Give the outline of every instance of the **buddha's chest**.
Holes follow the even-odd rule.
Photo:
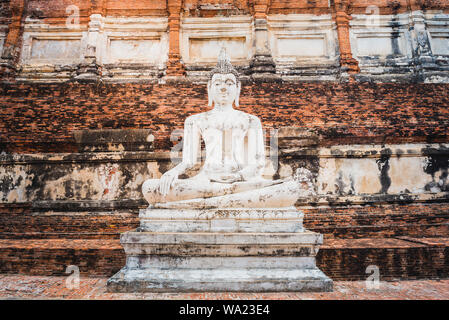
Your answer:
[[[224,144],[228,146],[236,145],[242,143],[243,143],[248,130],[245,128],[234,127],[220,128],[216,128],[210,127],[202,130],[202,137],[205,143],[205,145],[210,147],[214,146],[221,146]]]
[[[203,132],[207,130],[217,130],[221,131],[228,130],[247,130],[249,126],[249,120],[247,116],[241,113],[237,112],[233,112],[227,113],[224,112],[220,113],[213,113],[207,114],[199,121],[199,125]]]
[[[209,118],[208,121],[201,126],[201,131],[202,137],[206,145],[214,144],[221,145],[224,143],[228,144],[232,142],[234,144],[238,142],[243,140],[247,134],[249,126],[248,122],[245,118],[227,117],[215,118]]]

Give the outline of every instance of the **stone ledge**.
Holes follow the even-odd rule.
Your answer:
[[[10,207],[27,207],[34,211],[38,211],[55,210],[63,212],[88,211],[96,211],[119,210],[125,209],[138,211],[137,210],[149,206],[144,199],[123,199],[121,200],[58,200],[54,201],[50,200],[46,201],[38,201],[19,203],[4,203],[0,204],[0,208],[3,207],[7,208]]]
[[[280,256],[305,257],[315,256],[317,252],[318,246],[307,245],[303,244],[296,246],[293,244],[247,244],[243,243],[235,244],[194,244],[190,243],[176,244],[122,244],[124,245],[126,253],[132,256],[139,255],[139,256],[152,255],[166,256],[189,257],[195,256],[198,257],[234,257],[253,256],[276,257]]]
[[[142,220],[138,231],[153,232],[233,232],[242,233],[265,232],[289,233],[300,232],[304,230],[302,226],[302,219],[279,220],[271,219],[270,220],[262,219],[257,220],[253,219],[224,219],[202,220],[195,219],[187,220],[176,219],[168,220]]]
[[[299,207],[312,206],[337,206],[360,205],[370,204],[393,203],[398,203],[402,204],[407,203],[422,203],[449,202],[449,192],[427,192],[416,194],[409,193],[393,194],[377,194],[355,195],[319,195],[307,198],[299,198],[295,205]]]
[[[73,133],[80,152],[104,152],[111,151],[109,152],[120,151],[140,151],[153,149],[153,145],[154,137],[149,129],[99,129],[95,130],[75,130]]]
[[[141,267],[168,269],[172,268],[189,269],[202,269],[207,267],[207,269],[215,269],[225,268],[236,269],[240,267],[247,269],[264,267],[265,268],[315,268],[315,262],[314,257],[309,257],[281,256],[277,257],[273,256],[269,257],[266,256],[262,259],[258,259],[252,256],[226,257],[217,256],[203,257],[193,256],[189,257],[187,256],[182,258],[171,256],[151,255],[153,256],[128,256],[127,261],[127,267],[130,269],[143,268]]]
[[[275,208],[253,209],[240,208],[232,209],[207,209],[203,210],[185,209],[178,209],[174,210],[168,209],[155,209],[151,208],[140,210],[139,214],[139,218],[144,219],[180,220],[189,219],[198,219],[202,220],[219,219],[234,219],[238,220],[259,219],[274,219],[278,220],[291,219],[302,219],[303,213],[299,211],[294,207],[289,208]]]
[[[97,163],[120,162],[157,161],[155,160],[170,160],[170,152],[131,151],[123,151],[121,152],[97,152],[75,153],[53,153],[31,154],[0,154],[0,165],[35,164],[43,164],[52,163],[56,164],[67,163]]]
[[[303,214],[294,207],[290,208],[242,209],[214,209],[194,210],[182,209],[178,210],[164,209],[152,209],[140,210],[139,216],[141,223],[138,230],[148,232],[214,232],[251,233],[268,232],[285,233],[300,232],[304,231],[302,226]]]
[[[280,245],[312,245],[321,244],[323,240],[323,236],[317,233],[307,231],[295,233],[241,233],[228,232],[224,233],[217,233],[197,232],[193,233],[177,232],[140,232],[130,231],[122,234],[120,238],[122,244],[140,245],[153,244],[157,245],[162,244],[167,245],[184,244],[207,245]]]
[[[295,207],[302,208],[325,207],[329,206],[336,207],[341,207],[353,205],[363,205],[393,203],[405,204],[412,203],[445,203],[449,202],[449,192],[426,192],[428,193],[413,194],[409,193],[399,194],[377,194],[355,195],[318,195],[313,197],[303,198],[299,198]],[[124,209],[128,209],[138,213],[138,209],[143,209],[148,207],[147,202],[143,199],[125,199],[121,200],[47,200],[28,202],[0,203],[0,210],[6,211],[21,210],[36,212],[50,210],[63,212],[78,211],[102,211]]]
[[[222,269],[208,269],[202,268],[197,270],[185,269],[177,269],[176,272],[170,272],[159,269],[151,268],[153,269],[134,270],[124,269],[108,280],[108,292],[199,292],[203,291],[214,292],[230,291],[255,292],[262,292],[305,291],[309,292],[324,291],[332,291],[333,285],[332,281],[326,275],[316,268],[295,270],[287,269]]]
[[[281,147],[279,151],[281,156],[292,157],[346,158],[380,158],[383,156],[396,157],[449,156],[449,144],[445,143],[438,143],[426,144],[422,143],[374,145],[342,145],[326,147],[319,147],[315,146],[318,142],[318,136],[314,133],[308,130],[294,127],[283,128],[278,131],[279,145]],[[131,162],[146,161],[170,160],[173,155],[175,159],[181,159],[183,153],[179,152],[173,153],[166,151],[123,151],[117,152],[91,152],[69,153],[9,154],[0,154],[0,165],[38,164],[83,163]],[[270,154],[270,149],[267,147],[267,158]]]

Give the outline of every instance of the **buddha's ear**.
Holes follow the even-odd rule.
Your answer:
[[[208,106],[211,107],[213,102],[211,91],[211,81],[209,80],[207,84],[208,100]]]
[[[241,85],[240,81],[238,81],[237,86],[236,96],[235,101],[235,106],[238,107],[239,107],[239,98],[241,89]]]

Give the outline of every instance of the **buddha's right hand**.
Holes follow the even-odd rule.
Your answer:
[[[171,169],[162,175],[159,185],[159,191],[162,196],[166,196],[171,187],[178,177],[178,173],[176,169]]]

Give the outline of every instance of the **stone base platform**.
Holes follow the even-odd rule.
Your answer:
[[[203,291],[218,292],[229,291],[252,292],[295,291],[332,291],[332,281],[316,267],[315,257],[323,240],[322,235],[302,229],[302,213],[293,208],[273,208],[269,209],[235,209],[185,210],[149,209],[140,212],[141,226],[135,231],[126,232],[120,236],[127,258],[126,266],[108,280],[108,292],[190,292]]]
[[[167,270],[159,268],[132,269],[124,268],[107,281],[108,292],[292,292],[331,292],[333,287],[332,281],[316,267],[312,269],[257,269],[243,268],[191,269],[177,269]]]

